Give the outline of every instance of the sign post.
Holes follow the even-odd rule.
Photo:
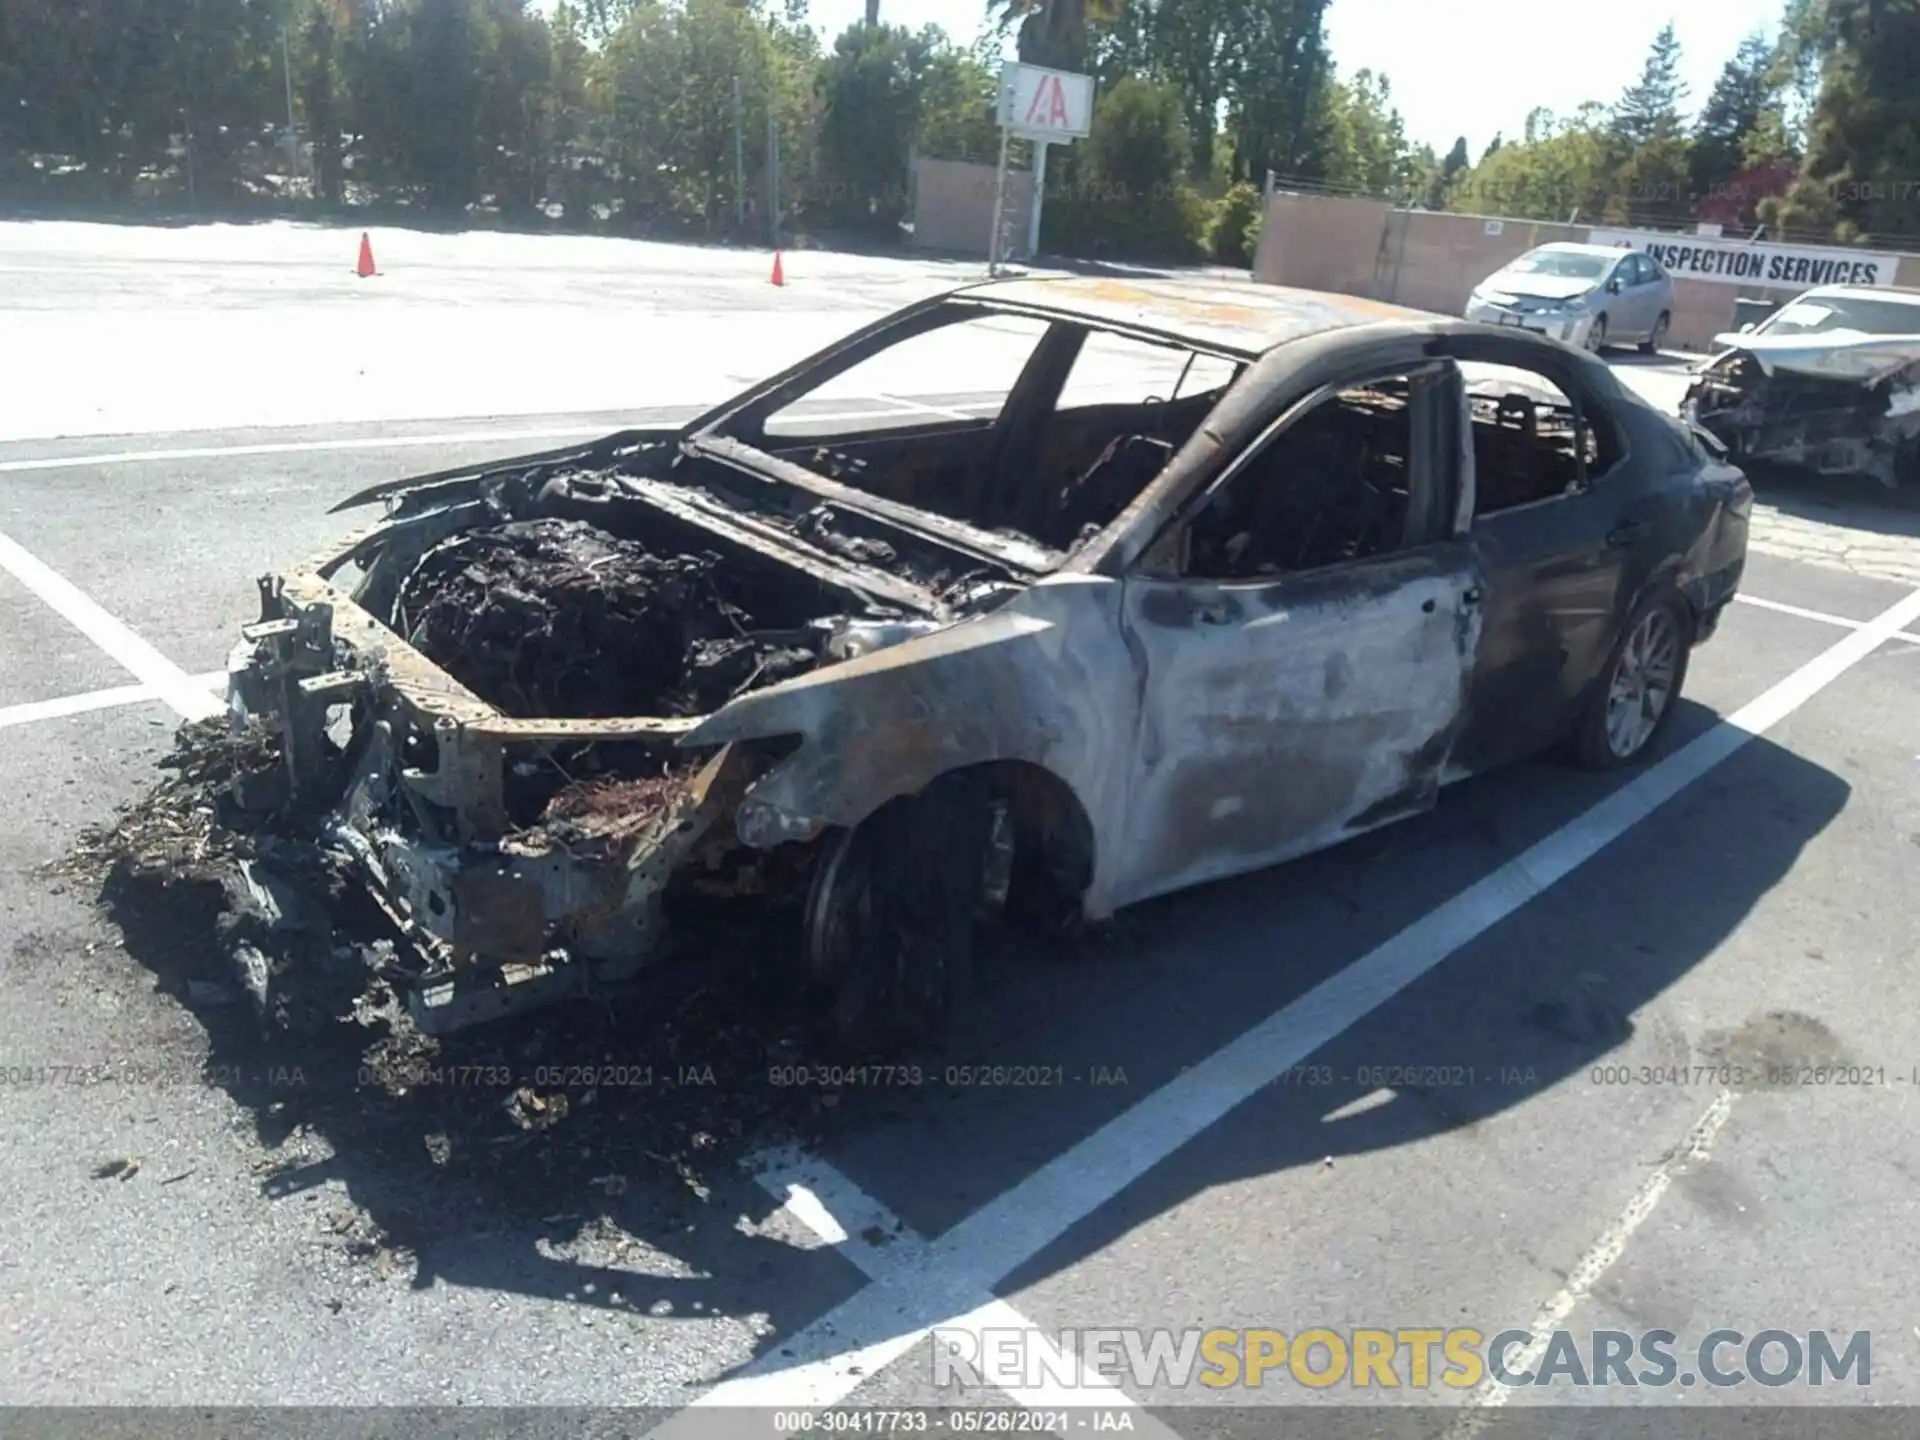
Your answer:
[[[989,255],[989,274],[998,273],[1004,249],[1006,178],[1011,138],[1025,139],[1033,148],[1033,195],[1028,219],[1027,252],[1029,258],[1038,253],[1048,145],[1085,137],[1090,132],[1095,84],[1091,76],[1010,62],[1002,70],[998,116],[1002,136]]]

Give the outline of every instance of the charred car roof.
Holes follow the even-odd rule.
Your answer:
[[[988,281],[949,292],[941,300],[966,300],[1058,318],[1082,319],[1095,326],[1155,334],[1170,340],[1251,359],[1279,345],[1321,333],[1381,322],[1401,321],[1412,331],[1449,317],[1356,296],[1223,279],[1046,277]]]

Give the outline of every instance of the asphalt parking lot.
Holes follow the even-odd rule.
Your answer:
[[[441,1096],[363,1116],[313,1104],[302,1051],[250,1048],[225,1007],[185,992],[77,886],[42,871],[146,785],[181,716],[211,709],[227,647],[255,611],[253,578],[346,527],[327,505],[366,484],[694,411],[696,382],[718,393],[951,276],[851,261],[772,326],[779,344],[720,353],[652,409],[614,404],[604,350],[581,405],[513,403],[508,346],[464,406],[438,379],[371,415],[339,364],[308,356],[297,391],[255,411],[223,325],[193,342],[235,387],[182,405],[204,428],[161,428],[120,357],[88,421],[76,399],[0,429],[0,779],[12,821],[0,834],[0,1141],[9,1185],[0,1206],[1,1404],[622,1406],[873,1404],[931,1400],[935,1342],[1010,1330],[1431,1327],[1596,1331],[1871,1331],[1872,1383],[1852,1403],[1920,1404],[1920,1335],[1910,1303],[1920,1260],[1920,925],[1909,899],[1920,860],[1920,510],[1909,496],[1766,490],[1742,598],[1692,664],[1683,714],[1658,762],[1620,780],[1534,763],[1449,790],[1434,813],[1299,863],[1141,906],[1100,946],[1023,965],[995,986],[924,1075],[817,1088],[805,1150],[757,1151],[751,1129],[715,1147],[726,1164],[651,1163],[589,1114],[562,1121],[534,1151],[502,1120],[499,1157],[449,1167],[434,1146]],[[770,301],[752,265],[694,256],[678,299],[621,291],[597,331],[749,334]],[[1287,1385],[1262,1403],[1515,1406],[1589,1400],[1562,1387],[1375,1392]],[[1162,1432],[1205,1436],[1246,1393],[1127,1385],[1102,1397]],[[516,255],[467,257],[501,333],[535,335],[561,302],[524,292]],[[1835,1393],[1751,1385],[1615,1391],[1607,1401],[1730,1405],[1832,1402]],[[378,333],[464,334],[454,277],[437,273]],[[108,330],[124,257],[116,250],[45,314]],[[1678,362],[1626,362],[1629,383],[1677,399]],[[621,1055],[694,1086],[699,1054]],[[190,289],[202,261],[147,256],[160,285]],[[9,236],[0,277],[61,266]],[[1061,1392],[1042,1382],[997,1396],[1044,1410]],[[925,381],[906,401],[964,407],[966,396]],[[30,378],[46,396],[86,382],[84,369]],[[337,286],[310,303],[348,334]]]

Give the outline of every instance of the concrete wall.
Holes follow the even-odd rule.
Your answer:
[[[916,163],[913,243],[916,247],[973,254],[986,258],[992,225],[996,183],[996,166],[921,158]],[[1033,191],[1031,171],[1009,170],[1006,179],[1008,225],[1011,251],[1024,252]]]
[[[1384,202],[1353,198],[1318,198],[1278,194],[1271,197],[1262,225],[1253,266],[1253,278],[1267,283],[1378,297],[1376,268],[1393,209]]]
[[[1461,314],[1473,286],[1531,247],[1555,241],[1587,241],[1590,227],[1394,209],[1382,201],[1277,193],[1270,197],[1253,266],[1254,278],[1269,283],[1355,294],[1446,314]],[[1714,335],[1732,328],[1736,298],[1789,299],[1802,288],[1749,287],[1678,278],[1675,282],[1670,344],[1682,349],[1707,350]],[[1899,285],[1920,287],[1920,256],[1905,256],[1896,274]]]

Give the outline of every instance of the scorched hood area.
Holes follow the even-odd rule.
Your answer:
[[[334,554],[360,573],[351,587],[325,560],[309,573],[329,580],[337,616],[342,591],[367,615],[365,655],[350,635],[333,635],[349,666],[394,665],[397,641],[451,681],[438,708],[465,720],[484,706],[504,717],[503,736],[571,747],[517,776],[504,820],[526,825],[555,793],[607,766],[631,774],[636,742],[671,764],[669,745],[703,717],[743,694],[944,626],[995,605],[1034,573],[1039,548],[1016,537],[969,533],[955,521],[876,514],[855,491],[830,498],[669,441],[656,440],[397,491],[387,519]],[[250,635],[233,668],[240,677],[255,667],[260,640]]]
[[[415,992],[439,990],[437,1029],[505,1013],[501,993],[462,1008],[451,990],[514,965],[562,989],[578,984],[576,959],[619,979],[663,950],[666,894],[690,885],[729,892],[793,891],[797,877],[768,873],[799,858],[746,852],[731,835],[732,809],[754,778],[783,755],[783,738],[717,747],[682,744],[703,719],[738,697],[948,626],[993,608],[1061,558],[1016,534],[996,534],[847,487],[729,443],[630,433],[589,449],[383,488],[354,500],[384,499],[388,515],[307,567],[263,580],[262,620],[248,628],[230,663],[233,717],[276,756],[231,786],[230,806],[253,817],[279,816],[361,877],[424,957]]]
[[[397,585],[367,584],[377,617],[430,660],[504,713],[521,718],[691,717],[710,712],[740,694],[979,610],[1013,586],[1037,549],[1006,536],[966,537],[963,528],[929,514],[927,532],[863,506],[856,491],[835,500],[703,455],[660,443],[629,448],[601,464],[547,463],[477,482],[485,512],[463,516],[459,532],[425,547],[404,544],[406,512],[435,504],[430,493],[398,509],[386,560],[407,570]]]

